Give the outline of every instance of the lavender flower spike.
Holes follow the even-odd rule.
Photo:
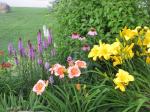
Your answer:
[[[47,61],[45,64],[45,69],[47,69],[47,71],[50,67],[50,65]]]
[[[38,44],[42,44],[42,35],[40,30],[39,30],[37,38]]]
[[[20,53],[21,57],[25,56],[25,48],[24,50],[22,40],[23,39],[19,38],[18,47],[18,49]]]
[[[41,54],[43,50],[42,47],[42,45],[40,44],[38,44],[38,52]]]
[[[35,54],[34,49],[31,43],[28,41],[29,50],[28,54],[30,59],[32,60],[35,59]]]
[[[13,59],[15,60],[15,64],[18,65],[19,63],[18,58],[16,57]]]
[[[52,43],[52,35],[50,30],[48,30],[48,45],[51,45]]]
[[[48,43],[46,39],[45,38],[43,42],[43,46],[46,50],[48,47]]]
[[[43,64],[43,60],[39,58],[38,61],[39,66],[40,65]]]
[[[22,39],[20,38],[19,37],[18,48],[20,51],[23,47]]]
[[[9,55],[12,55],[13,51],[13,44],[11,43],[8,44],[8,49]]]

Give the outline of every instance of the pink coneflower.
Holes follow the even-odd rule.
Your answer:
[[[74,65],[76,66],[70,66],[68,69],[68,77],[70,78],[79,77],[81,73],[80,68],[79,70],[78,66]]]
[[[89,51],[90,50],[90,46],[87,44],[85,44],[81,49],[84,51]]]
[[[92,36],[96,36],[97,34],[96,29],[93,28],[92,27],[88,33],[88,35]]]
[[[77,32],[76,32],[72,33],[71,39],[72,37],[72,39],[76,39],[80,38],[80,36]]]

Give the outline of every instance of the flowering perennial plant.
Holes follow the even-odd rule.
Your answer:
[[[120,37],[115,39],[117,40],[111,44],[105,43],[104,44],[101,40],[99,43],[99,45],[94,45],[90,52],[88,56],[89,58],[93,58],[94,61],[98,60],[96,59],[100,59],[111,60],[113,62],[113,66],[119,65],[123,63],[126,60],[132,59],[135,56],[145,56],[146,58],[146,62],[149,63],[150,52],[149,47],[150,49],[150,29],[147,27],[141,28],[143,27],[136,27],[135,29],[131,30],[132,29],[127,29],[127,27],[125,27],[120,33]],[[133,49],[136,47],[140,48],[140,50],[138,49]]]
[[[45,89],[48,85],[48,83],[53,84],[54,82],[53,75],[58,76],[60,79],[65,77],[65,74],[68,74],[68,77],[71,78],[79,77],[81,74],[80,68],[86,68],[87,66],[85,61],[84,61],[79,60],[75,61],[73,65],[70,65],[66,70],[66,67],[59,64],[56,64],[52,66],[49,70],[51,74],[50,78],[49,76],[49,81],[47,80],[48,81],[42,80],[40,79],[34,86],[32,90],[38,95],[41,95],[45,90]]]
[[[87,68],[86,62],[84,61],[78,60],[74,62],[69,60],[68,63],[69,67],[67,69],[66,67],[59,64],[56,64],[52,66],[49,70],[51,73],[52,74],[56,75],[54,76],[59,76],[59,78],[64,78],[65,74],[68,74],[69,79],[70,78],[79,77],[81,74],[80,68]]]
[[[150,29],[147,27],[143,27],[139,26],[134,29],[130,29],[126,27],[121,31],[120,32],[120,37],[119,37],[115,39],[117,40],[110,44],[111,43],[105,43],[100,40],[99,45],[94,45],[90,52],[89,53],[88,57],[93,59],[95,62],[97,59],[101,60],[105,60],[109,61],[113,63],[113,66],[121,65],[127,61],[128,60],[130,60],[134,58],[138,58],[142,59],[148,64],[150,64]],[[121,69],[120,68],[117,74],[116,73],[116,78],[114,78],[113,82],[114,82],[116,86],[115,88],[117,89],[117,88],[121,90],[123,93],[126,89],[126,86],[130,83],[128,82],[134,81],[134,76],[130,75],[128,72]]]
[[[10,56],[12,56],[13,59],[14,57],[14,63],[15,61],[16,65],[19,65],[21,60],[21,59],[25,59],[29,61],[30,62],[36,62],[40,65],[44,66],[46,68],[44,69],[49,69],[49,63],[47,61],[49,60],[44,60],[46,56],[45,53],[49,52],[49,55],[54,56],[56,55],[56,51],[52,42],[52,34],[51,34],[49,29],[47,29],[48,34],[47,37],[45,37],[42,41],[42,32],[39,30],[37,34],[37,45],[35,46],[32,44],[30,40],[28,40],[27,47],[25,48],[22,41],[22,38],[19,38],[18,43],[18,50],[17,50],[14,48],[12,43],[9,43],[8,46],[8,52]],[[46,50],[48,49],[51,48],[51,50],[50,51]],[[45,62],[45,66],[44,64]]]

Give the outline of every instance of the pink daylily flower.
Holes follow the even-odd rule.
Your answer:
[[[37,95],[41,95],[45,90],[45,88],[48,84],[48,81],[40,80],[34,85],[33,89],[33,93],[34,91]]]
[[[78,66],[80,68],[87,68],[87,65],[85,61],[78,60],[75,62],[75,66]]]
[[[79,70],[78,66],[74,65],[76,66],[70,66],[68,69],[68,77],[70,78],[79,77],[81,73],[80,68]]]

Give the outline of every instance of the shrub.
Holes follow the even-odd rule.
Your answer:
[[[110,37],[110,35],[116,34],[122,27],[127,26],[131,27],[141,25],[145,25],[149,23],[150,22],[149,17],[148,11],[147,11],[146,7],[140,7],[142,2],[140,1],[142,0],[124,0],[75,0],[60,0],[60,1],[55,4],[57,5],[54,5],[54,13],[58,20],[61,26],[61,33],[66,34],[70,34],[75,31],[80,33],[82,34],[86,34],[88,28],[95,27],[101,36],[107,35],[105,36]]]

